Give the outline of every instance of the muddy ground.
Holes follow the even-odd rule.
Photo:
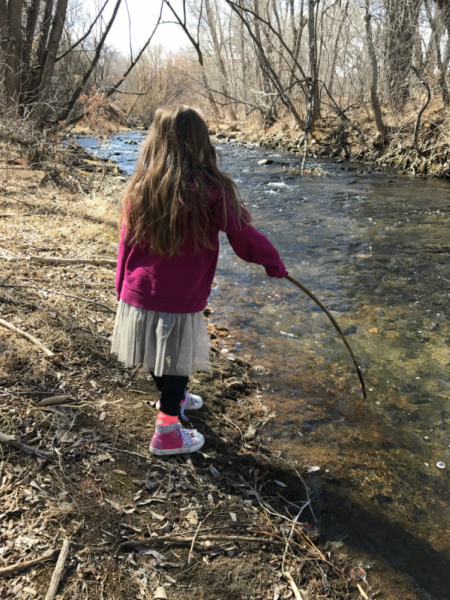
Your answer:
[[[16,332],[0,326],[0,433],[14,437],[0,442],[0,597],[23,599],[45,598],[63,539],[72,543],[64,568],[57,598],[139,598],[259,600],[377,598],[411,600],[422,597],[402,576],[391,571],[387,586],[383,569],[361,566],[342,541],[326,541],[315,518],[313,474],[272,450],[264,441],[264,428],[273,415],[260,401],[260,391],[266,385],[264,369],[241,360],[228,341],[229,331],[208,316],[212,344],[210,373],[195,375],[189,389],[204,396],[205,408],[190,416],[191,424],[205,435],[206,443],[201,453],[161,460],[148,452],[156,412],[157,390],[143,369],[124,369],[109,353],[116,301],[114,289],[118,204],[124,178],[111,176],[106,169],[59,168],[50,174],[25,168],[13,162],[0,176],[1,266],[0,281],[0,318],[40,341],[53,356]],[[33,260],[7,262],[6,258],[34,256],[109,261],[113,264],[44,263]],[[17,441],[27,445],[34,454],[17,447]],[[51,405],[47,399],[63,395]]]

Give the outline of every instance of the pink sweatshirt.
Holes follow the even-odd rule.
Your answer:
[[[210,236],[214,249],[201,248],[199,253],[195,254],[193,237],[188,234],[181,248],[181,254],[171,257],[152,254],[138,246],[130,246],[125,243],[123,230],[119,248],[116,278],[117,298],[131,305],[158,312],[183,313],[193,313],[201,311],[206,307],[217,264],[219,252],[219,231],[224,231],[236,255],[246,261],[264,266],[268,276],[281,278],[287,275],[287,271],[277,251],[264,235],[250,225],[239,224],[237,216],[230,203],[231,199],[227,197],[227,220],[225,224],[218,191],[210,191],[212,202],[218,204]]]

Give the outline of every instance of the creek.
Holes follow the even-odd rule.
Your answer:
[[[252,210],[254,224],[278,249],[290,273],[312,290],[335,315],[359,360],[368,388],[368,400],[363,400],[358,379],[346,349],[330,322],[317,306],[286,280],[269,279],[262,268],[237,259],[224,236],[211,301],[216,318],[231,329],[223,345],[229,355],[238,354],[256,366],[261,401],[277,413],[260,435],[266,442],[313,473],[318,516],[328,535],[340,539],[347,534],[361,550],[402,570],[436,597],[450,598],[450,479],[450,324],[447,316],[450,294],[450,187],[445,181],[411,178],[386,170],[346,162],[306,161],[323,169],[323,176],[299,176],[300,156],[219,142],[224,168],[236,181],[243,197]],[[118,134],[107,147],[98,148],[97,141],[83,137],[78,143],[103,158],[111,157],[128,173],[132,172],[142,133]],[[257,165],[262,158],[272,159],[274,164]]]

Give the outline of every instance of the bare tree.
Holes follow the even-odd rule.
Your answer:
[[[204,86],[207,91],[208,99],[211,107],[216,117],[220,117],[220,113],[216,102],[214,98],[206,76],[203,53],[201,49],[199,38],[199,31],[201,19],[202,4],[200,8],[200,14],[198,18],[197,29],[196,34],[191,33],[187,23],[186,0],[183,0],[183,17],[181,17],[172,5],[169,0],[165,0],[166,4],[171,11],[177,22],[185,33],[196,52],[201,73],[201,78]]]
[[[228,83],[227,82],[228,79],[219,43],[218,34],[220,30],[220,18],[218,14],[214,15],[210,0],[204,0],[208,25],[213,43],[214,51],[221,78],[221,86],[225,98],[229,97]],[[230,118],[234,121],[236,121],[236,116],[232,104],[228,104],[228,111]]]
[[[392,107],[396,110],[403,108],[410,96],[410,75],[414,46],[416,27],[422,0],[385,0],[386,18],[386,76]]]
[[[371,82],[370,91],[372,107],[374,115],[377,130],[384,140],[386,133],[386,128],[383,121],[381,109],[378,94],[378,64],[373,41],[371,21],[372,17],[370,13],[370,0],[366,0],[365,5],[366,12],[365,16],[367,48],[370,60],[371,76]]]
[[[318,75],[317,50],[316,25],[316,20],[315,9],[318,4],[319,0],[308,0],[308,23],[309,45],[309,57],[311,82],[312,104],[311,124],[310,125],[311,131],[314,131],[317,122],[320,117],[320,99]]]
[[[438,5],[435,6],[435,13],[433,16],[431,4],[429,0],[424,0],[425,7],[428,20],[431,28],[435,54],[435,60],[438,71],[438,81],[444,106],[450,106],[450,96],[446,80],[446,72],[448,68],[448,63],[445,67],[442,56],[441,45],[442,36],[444,31],[444,20],[442,17],[441,13],[443,9],[440,9]]]

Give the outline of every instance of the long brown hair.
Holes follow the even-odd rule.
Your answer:
[[[210,230],[215,210],[222,210],[225,220],[227,206],[225,195],[229,196],[240,223],[250,223],[251,217],[241,199],[235,182],[218,168],[216,152],[211,142],[206,123],[197,111],[185,105],[164,106],[157,110],[150,130],[142,146],[135,172],[125,191],[121,221],[127,225],[126,242],[131,245],[140,245],[155,254],[172,256],[178,254],[189,230],[194,239],[196,253],[201,246],[213,248],[210,236]],[[219,189],[221,201],[219,207],[208,199],[208,191],[212,188]]]

